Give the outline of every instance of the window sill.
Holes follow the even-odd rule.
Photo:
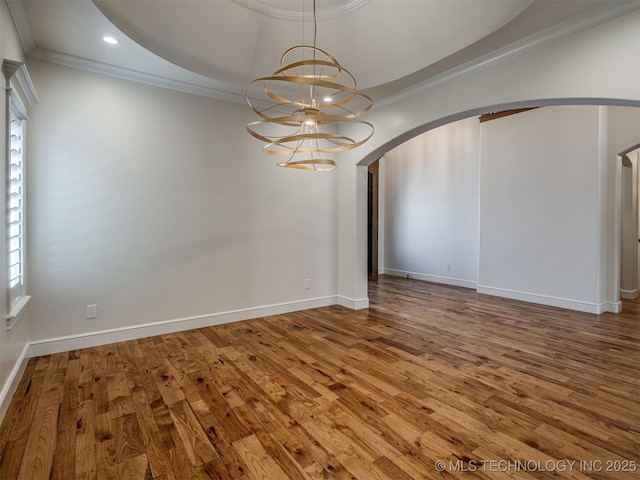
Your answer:
[[[16,324],[25,308],[31,297],[31,296],[27,295],[20,298],[20,299],[12,309],[6,317],[6,326],[7,330],[11,330],[12,327]]]

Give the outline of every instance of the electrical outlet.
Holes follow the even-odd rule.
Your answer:
[[[87,305],[86,308],[86,318],[88,319],[92,319],[97,318],[97,305],[93,304],[95,305]]]
[[[304,282],[304,289],[310,289],[310,279],[305,279]]]

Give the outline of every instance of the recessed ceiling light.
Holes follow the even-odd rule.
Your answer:
[[[113,45],[119,44],[121,42],[115,38],[111,36],[106,36],[102,39],[107,43]]]

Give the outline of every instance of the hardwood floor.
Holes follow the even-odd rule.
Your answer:
[[[31,360],[0,430],[0,480],[41,478],[168,479],[212,478],[246,480],[281,479],[434,479],[438,478],[529,479],[551,478],[638,479],[640,472],[640,302],[626,302],[624,314],[590,315],[480,295],[471,290],[385,276],[370,284],[371,309],[356,312],[335,306],[40,357]]]

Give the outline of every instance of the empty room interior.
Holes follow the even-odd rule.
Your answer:
[[[361,479],[640,479],[640,0],[202,0],[0,0],[0,49],[6,94],[1,96],[4,167],[0,182],[6,215],[2,230],[0,354],[0,480],[23,479]]]

